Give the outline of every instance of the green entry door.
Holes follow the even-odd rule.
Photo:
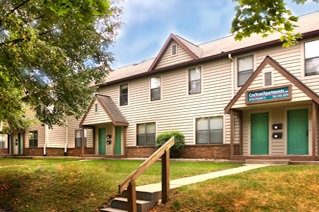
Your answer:
[[[289,110],[288,113],[288,154],[307,155],[308,153],[308,109],[299,109],[297,110]]]
[[[251,155],[263,155],[268,154],[269,143],[268,120],[268,112],[263,112],[265,113],[259,113],[251,114]]]
[[[18,154],[22,154],[23,145],[22,142],[22,134],[20,133],[18,133]]]
[[[116,154],[120,155],[121,153],[121,128],[122,127],[119,126],[115,127],[115,154]]]
[[[103,155],[107,154],[106,153],[106,128],[99,128],[98,131],[98,154]]]

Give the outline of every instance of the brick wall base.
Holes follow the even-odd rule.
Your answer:
[[[43,156],[44,152],[43,148],[28,148],[24,149],[24,156]],[[64,156],[64,148],[47,148],[46,151],[46,156]],[[67,156],[81,156],[82,148],[68,148],[67,151]],[[93,148],[85,148],[84,151],[85,154],[92,154],[94,153]]]
[[[0,154],[8,154],[8,148],[0,148]]]
[[[211,144],[207,145],[186,145],[180,156],[180,158],[198,159],[230,159],[230,145],[228,144]],[[156,149],[155,147],[127,147],[126,149],[126,153],[127,153],[126,157],[131,158],[144,158],[148,157],[157,150]],[[239,155],[239,145],[234,145],[234,149],[235,155]]]

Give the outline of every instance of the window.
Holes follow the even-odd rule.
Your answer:
[[[0,148],[5,148],[5,146],[4,135],[0,134]]]
[[[121,85],[120,88],[120,106],[127,105],[128,103],[128,84],[123,84],[125,85]]]
[[[221,116],[216,117],[200,118],[196,119],[196,143],[199,144],[218,144],[223,143],[223,119],[224,118]]]
[[[201,71],[200,67],[196,67],[196,68],[189,69],[189,94],[194,94],[201,93]]]
[[[151,80],[151,101],[160,100],[161,98],[161,79],[158,75],[157,77],[152,77]]]
[[[30,148],[34,148],[38,147],[38,132],[36,131],[29,131],[29,146]]]
[[[264,85],[267,86],[272,85],[272,73],[271,72],[267,72],[265,73],[264,74]]]
[[[98,104],[95,104],[95,112],[98,112]]]
[[[75,147],[82,147],[82,131],[80,128],[79,130],[75,130]],[[84,128],[84,146],[87,147],[87,132]]]
[[[153,123],[139,124],[137,126],[137,146],[155,146],[155,133],[156,129],[154,121]]]
[[[253,57],[251,54],[250,56],[246,56],[244,57],[238,58],[238,87],[239,87],[243,86],[251,75],[252,75],[253,71]]]
[[[174,44],[170,47],[172,47],[172,55],[176,55],[177,53],[177,46],[178,45]]]
[[[305,43],[305,74],[306,76],[319,74],[319,40],[314,41]]]

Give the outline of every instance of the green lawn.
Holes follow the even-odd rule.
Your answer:
[[[319,165],[286,165],[284,166],[271,166],[250,171],[239,174],[224,177],[210,180],[200,183],[180,188],[171,195],[171,199],[167,204],[154,208],[153,211],[181,211],[185,212],[196,211],[246,211],[294,211],[298,212],[309,211],[319,211]]]
[[[14,159],[0,158],[0,206],[7,209],[15,211],[48,211],[53,212],[74,211],[95,211],[117,193],[118,184],[143,162],[142,161],[112,160],[101,160],[81,161],[73,159]],[[173,179],[216,171],[241,166],[237,164],[220,163],[202,162],[170,162],[170,177]],[[161,181],[161,163],[155,163],[151,168],[138,178],[137,185],[148,184]]]

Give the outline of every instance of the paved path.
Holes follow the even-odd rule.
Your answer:
[[[269,164],[245,164],[245,165],[235,168],[219,171],[209,173],[195,176],[172,180],[170,182],[170,189],[178,188],[184,186],[201,182],[211,179],[217,178],[220,177],[239,173],[259,168],[269,166]],[[161,191],[161,183],[154,183],[156,184],[152,184],[135,187],[137,191],[151,191],[155,192],[157,191]]]

